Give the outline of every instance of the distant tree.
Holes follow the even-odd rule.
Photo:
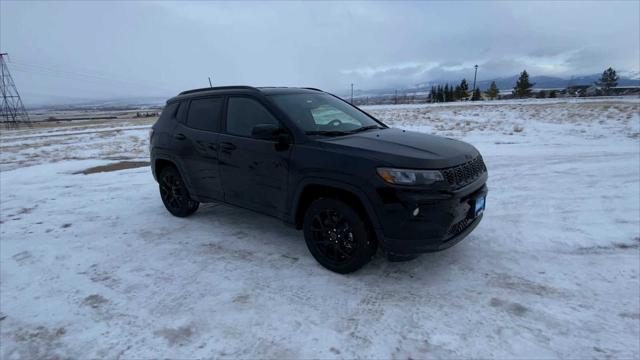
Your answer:
[[[450,96],[449,84],[445,84],[443,91],[444,93],[444,101],[447,102],[452,101],[451,97]]]
[[[532,92],[532,87],[536,84],[530,83],[528,74],[525,69],[520,75],[515,86],[513,91],[514,95],[520,98],[529,97]]]
[[[555,90],[550,90],[548,96],[550,98],[556,98],[557,96],[557,91]]]
[[[477,101],[482,100],[482,96],[481,92],[479,88],[476,88],[473,92],[473,94],[471,100],[473,101]]]
[[[546,97],[546,92],[543,90],[541,90],[536,94],[536,98],[542,98],[542,99]]]
[[[455,94],[454,87],[453,85],[449,85],[449,89],[448,96],[449,101],[455,101],[457,100]]]
[[[598,83],[603,89],[605,94],[609,96],[611,89],[617,86],[619,78],[617,75],[615,70],[610,67],[604,71]]]
[[[460,83],[458,92],[457,97],[458,99],[463,100],[468,98],[468,90],[469,88],[466,79],[462,79],[462,80]]]
[[[426,101],[429,103],[433,102],[434,87],[432,86],[427,97]]]
[[[499,90],[494,80],[491,84],[490,86],[486,91],[485,93],[487,97],[488,97],[492,100],[499,97]]]

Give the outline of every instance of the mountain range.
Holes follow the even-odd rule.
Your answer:
[[[35,102],[31,104],[27,104],[29,109],[57,109],[82,108],[86,109],[109,108],[137,108],[160,107],[174,94],[169,94],[165,97],[130,97],[114,99],[67,99],[63,102]],[[420,94],[425,95],[429,92],[432,86],[449,84],[454,85],[459,84],[460,80],[438,80],[426,82],[411,86],[392,88],[383,88],[363,90],[356,90],[354,94],[355,98],[370,97],[384,97],[393,96],[397,90],[398,95]],[[601,74],[591,74],[593,75],[574,76],[566,78],[547,76],[530,76],[530,81],[535,84],[533,89],[563,89],[571,85],[590,85],[596,83],[600,78]],[[493,80],[501,91],[508,91],[514,87],[519,75],[486,80],[479,80],[476,86],[485,91],[490,85]],[[640,72],[621,74],[617,86],[640,86]],[[348,99],[351,94],[341,93],[341,97]],[[467,80],[471,89],[473,78]]]

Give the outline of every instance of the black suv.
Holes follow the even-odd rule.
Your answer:
[[[332,271],[343,273],[355,271],[367,263],[379,247],[393,260],[410,259],[420,253],[441,250],[456,244],[471,232],[481,220],[487,192],[487,170],[479,152],[467,143],[447,138],[390,128],[367,113],[331,94],[312,88],[293,88],[230,86],[188,90],[170,99],[151,131],[150,150],[153,175],[158,182],[162,201],[171,214],[182,217],[195,213],[200,202],[223,202],[282,219],[287,224],[302,229],[310,252],[319,263]]]

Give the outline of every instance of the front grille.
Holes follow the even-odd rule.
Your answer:
[[[473,219],[466,218],[452,225],[447,232],[448,238],[451,238],[459,234],[465,230],[473,221]]]
[[[474,181],[487,171],[486,167],[481,156],[477,156],[476,158],[466,163],[453,167],[442,170],[445,180],[452,186],[457,189],[466,186]]]

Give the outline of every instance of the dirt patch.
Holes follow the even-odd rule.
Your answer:
[[[618,315],[623,318],[627,318],[635,320],[640,320],[640,313],[622,312],[623,313],[619,313]]]
[[[511,302],[504,300],[496,298],[492,298],[490,301],[490,306],[495,307],[502,308],[511,314],[517,316],[522,316],[530,310],[526,307],[516,302]]]
[[[575,252],[577,254],[594,254],[614,251],[615,250],[623,250],[636,249],[640,248],[640,237],[635,237],[631,243],[627,243],[617,242],[607,246],[600,246],[582,247],[578,248]]]
[[[490,286],[514,291],[522,293],[527,293],[545,297],[551,296],[560,294],[558,290],[554,288],[541,284],[522,278],[506,274],[499,274],[488,282]]]
[[[297,257],[285,254],[280,255],[285,258],[290,259],[292,262],[296,262],[300,259]]]
[[[105,304],[109,302],[107,299],[100,295],[96,294],[93,294],[88,296],[83,300],[82,304],[90,307],[95,309],[99,308]]]
[[[122,161],[118,162],[105,165],[88,168],[84,170],[73,173],[76,174],[82,174],[86,175],[91,174],[105,172],[109,172],[142,167],[150,166],[150,162],[144,161]]]
[[[13,259],[17,262],[22,262],[32,257],[31,253],[28,251],[23,251],[12,256]]]
[[[13,333],[13,338],[18,345],[15,349],[9,349],[5,355],[9,358],[42,359],[46,358],[50,359],[71,358],[67,350],[63,346],[61,339],[66,333],[65,327],[55,328],[47,328],[43,326],[39,326],[35,328],[21,328]],[[61,355],[66,353],[67,356]]]
[[[243,304],[245,304],[249,302],[250,295],[245,294],[243,295],[236,296],[233,300],[234,303]]]
[[[167,328],[155,331],[154,334],[157,336],[163,337],[167,341],[170,346],[182,346],[190,342],[191,338],[194,334],[194,330],[189,326],[184,326],[176,328]]]

